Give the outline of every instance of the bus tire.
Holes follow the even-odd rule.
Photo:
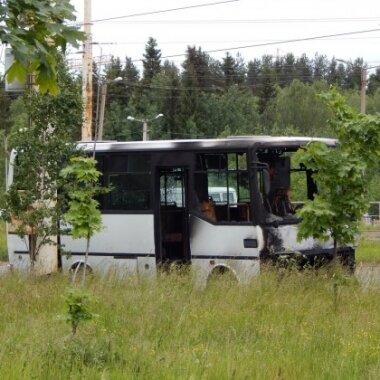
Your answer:
[[[72,284],[73,284],[83,277],[83,273],[85,265],[84,262],[77,262],[73,264],[70,269],[70,279]],[[86,274],[92,274],[92,268],[88,265],[86,265]]]
[[[234,284],[239,282],[236,273],[229,267],[225,265],[216,265],[218,266],[214,267],[209,275],[207,280],[207,284],[213,283],[219,281],[223,280],[221,281],[227,282],[231,284]]]

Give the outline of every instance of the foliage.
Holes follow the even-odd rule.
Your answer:
[[[144,69],[143,76],[143,80],[145,84],[149,84],[154,76],[158,74],[161,69],[161,50],[157,48],[157,42],[154,38],[150,37],[146,45],[145,50],[143,64]]]
[[[338,244],[353,243],[358,232],[358,224],[362,214],[367,210],[366,190],[367,184],[365,180],[364,172],[375,165],[378,161],[380,150],[380,115],[369,115],[359,114],[345,104],[344,99],[335,89],[322,95],[323,100],[331,107],[335,117],[329,123],[339,140],[338,146],[332,150],[322,143],[312,143],[297,152],[297,160],[314,172],[313,178],[317,185],[318,192],[313,200],[307,201],[299,213],[302,219],[299,230],[299,239],[311,236],[320,239],[327,239],[330,235]]]
[[[90,312],[91,297],[81,289],[70,288],[66,293],[65,301],[67,308],[67,313],[64,318],[67,322],[71,325],[72,335],[76,335],[78,327],[81,322],[89,321],[93,319],[96,315]]]
[[[234,57],[228,53],[219,61],[212,58],[199,47],[189,46],[180,68],[170,61],[161,62],[160,51],[155,40],[150,38],[146,44],[145,63],[142,79],[130,58],[126,57],[125,65],[118,59],[112,58],[106,69],[106,79],[111,81],[119,75],[127,80],[116,83],[110,82],[107,100],[106,134],[109,139],[124,139],[141,140],[141,133],[134,132],[135,127],[129,123],[126,128],[126,109],[130,110],[132,115],[141,118],[148,118],[152,115],[162,113],[166,116],[152,128],[151,137],[155,139],[202,137],[214,137],[237,133],[285,134],[289,131],[304,135],[334,136],[331,128],[326,127],[326,119],[331,116],[331,111],[320,101],[316,100],[315,95],[326,90],[330,84],[336,84],[348,99],[349,104],[359,108],[359,100],[357,74],[366,64],[358,58],[351,64],[338,63],[335,59],[329,60],[322,54],[309,58],[304,54],[298,57],[290,53],[281,58],[268,55],[245,62],[240,55]],[[369,80],[372,92],[368,99],[368,111],[373,113],[377,108],[375,96],[378,83],[373,75]],[[240,108],[225,101],[234,93],[238,95],[238,99],[243,102]],[[223,103],[227,107],[231,107],[230,113],[223,109],[223,117],[216,114]],[[247,120],[251,112],[254,116],[249,124]],[[107,118],[112,119],[111,126],[107,126]],[[247,110],[252,104],[252,111]],[[155,70],[151,66],[155,62]],[[223,120],[226,114],[228,120]]]
[[[59,90],[56,76],[57,72],[57,49],[65,50],[67,43],[76,45],[77,41],[83,38],[83,34],[74,27],[66,25],[65,21],[75,21],[74,10],[69,0],[62,0],[58,2],[51,0],[9,0],[0,4],[0,38],[2,43],[9,44],[12,48],[15,61],[7,73],[9,81],[18,80],[25,80],[27,73],[33,73],[40,92],[44,93],[48,91],[55,96]]]
[[[74,239],[83,238],[90,238],[97,231],[101,230],[101,214],[98,208],[98,203],[94,198],[99,192],[99,187],[96,185],[101,174],[96,168],[96,161],[94,158],[79,156],[71,158],[68,165],[61,171],[61,175],[65,182],[65,186],[69,199],[68,210],[64,216],[65,221],[71,225],[71,233]]]
[[[89,157],[77,156],[71,158],[68,166],[61,170],[61,176],[66,182],[65,187],[69,198],[68,209],[64,215],[64,220],[69,223],[72,237],[75,239],[85,238],[87,243],[86,247],[85,260],[83,268],[83,275],[82,282],[84,286],[86,273],[88,256],[89,252],[90,240],[94,233],[102,229],[102,220],[98,201],[93,198],[103,190],[97,184],[101,174],[96,167],[96,159]],[[78,266],[75,271],[74,275],[72,279],[72,284],[75,284],[75,278],[80,266]]]
[[[30,117],[30,125],[15,124],[9,137],[9,147],[14,147],[17,151],[14,180],[6,196],[5,205],[5,216],[9,221],[12,217],[19,221],[17,232],[22,238],[28,233],[32,233],[34,239],[40,239],[37,246],[29,245],[32,265],[36,259],[41,246],[50,242],[49,236],[57,235],[58,229],[58,221],[62,213],[63,203],[58,191],[62,186],[62,181],[59,176],[59,172],[63,164],[74,151],[74,145],[70,143],[76,130],[80,130],[82,118],[82,104],[80,95],[77,90],[77,83],[69,76],[62,63],[58,77],[61,91],[58,96],[33,92],[26,94],[23,100],[26,112]],[[26,122],[25,118],[20,118],[21,123]]]
[[[200,125],[201,135],[211,137],[225,135],[242,135],[257,134],[261,132],[259,126],[259,117],[257,101],[246,89],[241,89],[237,86],[232,86],[223,95],[207,94],[203,94],[200,99],[200,114],[197,120],[197,124]]]
[[[279,90],[277,96],[271,100],[270,104],[266,112],[268,113],[268,120],[273,120],[273,125],[278,125],[285,129],[291,127],[298,131],[299,135],[316,136],[324,135],[327,138],[330,134],[325,127],[328,119],[331,115],[331,111],[321,100],[317,98],[317,94],[322,91],[327,89],[327,84],[324,82],[315,82],[312,85],[304,83],[297,79],[287,86]]]

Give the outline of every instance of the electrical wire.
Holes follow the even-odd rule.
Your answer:
[[[111,17],[100,19],[93,20],[90,22],[95,23],[96,23],[115,20],[126,18],[138,17],[143,16],[157,14],[165,13],[190,9],[205,7],[218,5],[241,1],[239,0],[224,0],[226,1],[221,1],[210,3],[199,4],[182,7],[168,9],[146,12],[144,12],[132,14],[120,16]]]
[[[336,23],[359,22],[367,21],[368,22],[380,22],[380,17],[356,17],[358,18],[350,17],[345,18],[340,18],[282,18],[276,19],[272,18],[258,19],[187,19],[165,20],[135,20],[117,21],[113,21],[112,24],[126,24],[124,23],[133,24],[180,24],[178,25],[187,24],[267,24],[290,23]]]
[[[380,31],[380,27],[375,29],[371,29],[367,30],[339,33],[324,35],[308,37],[291,39],[262,43],[249,45],[245,45],[234,47],[206,50],[202,53],[213,53],[227,51],[240,50],[250,48],[270,46],[291,43],[308,41],[324,39],[332,37],[340,37],[344,36],[362,34]],[[180,57],[186,55],[186,52],[181,54],[175,54],[171,55],[161,56],[161,59]],[[139,62],[144,60],[142,58],[137,60],[133,60],[132,62]]]

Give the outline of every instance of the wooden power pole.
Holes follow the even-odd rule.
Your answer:
[[[84,31],[86,38],[84,43],[83,64],[82,92],[83,100],[84,113],[83,114],[82,137],[82,141],[92,141],[92,70],[92,42],[91,19],[91,0],[84,0]]]
[[[366,113],[366,96],[367,76],[367,69],[366,67],[362,67],[361,72],[361,86],[360,97],[361,101],[360,108],[361,113]]]

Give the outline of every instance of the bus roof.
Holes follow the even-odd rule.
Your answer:
[[[176,140],[161,140],[139,141],[126,141],[122,142],[110,141],[99,141],[79,142],[77,146],[82,147],[86,150],[94,150],[94,145],[97,152],[117,151],[121,152],[126,151],[170,151],[201,150],[207,149],[215,151],[229,149],[244,150],[249,148],[260,149],[266,148],[291,149],[296,149],[311,142],[322,142],[330,146],[336,146],[338,142],[334,139],[309,137],[267,136],[257,136],[238,136],[216,139],[198,139]]]

